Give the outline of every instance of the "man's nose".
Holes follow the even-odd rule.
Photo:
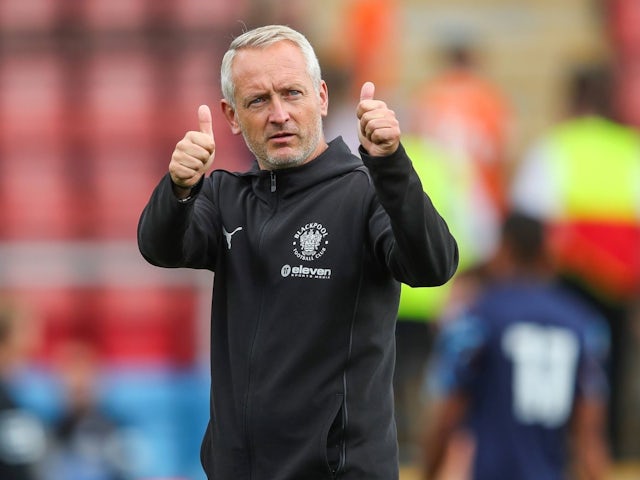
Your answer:
[[[286,106],[282,99],[276,96],[272,100],[271,104],[270,121],[273,123],[279,123],[277,124],[285,123],[289,118],[289,114],[286,108]]]

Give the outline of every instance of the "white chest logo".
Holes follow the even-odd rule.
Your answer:
[[[231,247],[231,244],[232,236],[237,232],[243,229],[242,227],[238,227],[231,232],[228,232],[224,226],[223,228],[223,233],[225,237],[227,242],[227,246],[230,251]]]
[[[315,222],[311,222],[306,224],[297,231],[294,236],[294,255],[301,260],[310,261],[318,259],[325,253],[328,243],[326,239],[328,233],[325,227],[320,224]]]

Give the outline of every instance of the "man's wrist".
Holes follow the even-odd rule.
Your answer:
[[[183,187],[173,183],[172,185],[172,189],[175,196],[176,196],[178,200],[182,201],[186,201],[191,197],[192,187]]]

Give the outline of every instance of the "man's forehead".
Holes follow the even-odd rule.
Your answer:
[[[295,46],[286,53],[279,49],[271,50],[267,47],[263,48],[246,48],[239,50],[232,65],[232,74],[236,83],[243,83],[247,85],[255,83],[261,83],[266,79],[276,79],[280,81],[307,82],[311,81],[303,55],[295,55],[292,51],[299,50]]]
[[[283,64],[304,62],[304,57],[300,49],[294,43],[287,41],[279,41],[274,43],[262,46],[250,46],[239,49],[236,54],[232,64],[232,68],[247,63],[246,60],[253,62],[258,61],[266,63],[279,63]]]

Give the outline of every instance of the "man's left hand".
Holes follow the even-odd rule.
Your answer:
[[[401,134],[399,124],[394,111],[388,108],[385,102],[374,99],[375,89],[375,85],[371,82],[365,82],[361,90],[360,101],[357,108],[357,116],[359,120],[359,127],[358,132],[359,140],[362,146],[370,156],[387,156],[395,153],[399,145]]]

